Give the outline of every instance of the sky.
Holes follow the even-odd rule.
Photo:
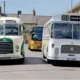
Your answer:
[[[33,7],[36,11],[36,15],[40,15],[51,16],[58,14],[63,13],[69,10],[70,8],[71,10],[71,0],[5,0],[6,2],[6,13],[17,13],[18,10],[21,10],[23,14],[32,14]],[[78,2],[79,4],[80,0],[72,0],[72,6],[75,6]],[[0,0],[0,4],[3,8],[4,2],[4,0]]]

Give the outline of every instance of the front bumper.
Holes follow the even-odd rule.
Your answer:
[[[66,61],[80,61],[80,58],[75,58],[63,57],[49,57],[48,55],[47,59],[51,60],[55,60]]]
[[[31,49],[36,50],[41,50],[41,46],[39,45],[31,45]]]
[[[0,60],[10,60],[19,59],[23,59],[24,57],[20,55],[1,55],[0,58]]]

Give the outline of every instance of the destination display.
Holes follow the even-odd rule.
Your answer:
[[[70,16],[70,21],[80,21],[80,16]]]
[[[14,20],[6,20],[6,23],[11,23],[15,24],[17,22]]]
[[[69,21],[69,15],[62,15],[61,20],[65,21]]]

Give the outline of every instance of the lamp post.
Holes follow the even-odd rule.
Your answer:
[[[71,0],[71,14],[72,12],[73,0]]]
[[[6,4],[5,6],[5,0],[4,1],[4,16],[5,14],[5,8]]]

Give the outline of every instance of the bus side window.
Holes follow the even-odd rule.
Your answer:
[[[49,37],[51,35],[51,31],[49,27],[48,34],[49,32]]]
[[[25,27],[22,23],[22,27],[24,31],[25,29]]]
[[[19,34],[22,35],[23,33],[23,26],[21,24],[19,27]]]

